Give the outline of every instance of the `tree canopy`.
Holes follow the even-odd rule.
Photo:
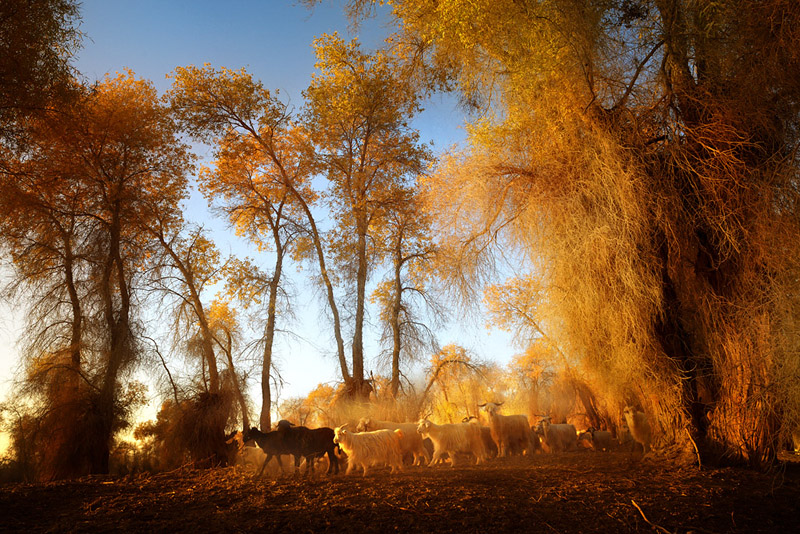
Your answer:
[[[673,0],[622,2],[435,2],[424,0],[388,1],[400,27],[397,52],[423,61],[437,75],[426,79],[435,86],[448,79],[477,113],[471,127],[469,148],[444,160],[430,183],[431,201],[444,236],[462,262],[461,275],[484,265],[492,243],[513,242],[527,255],[531,272],[541,283],[530,296],[539,301],[536,324],[567,353],[577,358],[610,400],[641,405],[675,431],[678,443],[685,424],[704,453],[721,448],[756,465],[769,460],[779,448],[781,431],[797,424],[797,333],[794,318],[798,257],[797,191],[798,105],[798,6],[790,2],[731,2],[703,4]],[[350,2],[356,14],[370,3]]]

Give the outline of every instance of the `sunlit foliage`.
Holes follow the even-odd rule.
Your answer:
[[[29,327],[24,338],[28,392],[58,424],[43,426],[46,431],[61,432],[64,443],[86,444],[67,461],[56,446],[48,449],[55,466],[44,476],[57,477],[89,472],[107,472],[109,448],[113,433],[118,429],[120,390],[126,374],[139,359],[136,291],[141,287],[143,266],[155,252],[155,243],[147,229],[152,220],[178,218],[177,209],[186,192],[186,175],[193,161],[186,146],[177,139],[177,130],[151,84],[128,72],[107,78],[90,89],[86,87],[80,100],[56,116],[41,117],[29,121],[30,143],[23,157],[9,161],[1,185],[4,208],[0,224],[4,248],[13,260],[14,273],[9,289],[30,297]],[[85,437],[81,440],[70,439],[74,433]]]
[[[798,276],[797,172],[800,12],[797,3],[781,1],[697,3],[674,0],[625,2],[498,2],[398,0],[388,2],[401,28],[397,52],[424,62],[439,75],[430,83],[452,80],[477,115],[470,128],[470,147],[444,160],[429,186],[443,241],[460,263],[452,272],[474,288],[493,243],[512,243],[527,256],[531,276],[539,286],[530,297],[545,314],[533,318],[538,329],[603,387],[603,395],[621,405],[633,402],[652,414],[668,441],[687,444],[688,435],[708,457],[717,452],[763,466],[774,457],[787,428],[797,422],[797,330],[794,326]],[[356,13],[371,2],[350,2]],[[710,427],[705,413],[715,411]]]
[[[402,195],[424,169],[430,156],[425,146],[419,142],[419,133],[408,123],[419,110],[419,95],[405,79],[394,57],[380,51],[367,54],[356,40],[346,42],[335,34],[322,36],[314,42],[317,61],[311,84],[304,94],[307,102],[302,116],[313,143],[318,164],[330,183],[326,201],[337,225],[330,237],[330,247],[354,310],[352,346],[352,381],[346,380],[353,395],[362,398],[366,392],[363,338],[366,304],[366,288],[373,266],[379,263],[382,251],[372,244],[389,222],[394,206],[402,202]]]
[[[24,144],[24,122],[27,117],[55,110],[59,105],[68,101],[75,91],[69,60],[80,45],[78,3],[73,0],[4,0],[0,6],[0,148],[21,148]],[[5,158],[0,151],[0,163]]]

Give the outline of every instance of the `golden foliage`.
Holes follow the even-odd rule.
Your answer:
[[[469,129],[470,147],[445,158],[426,185],[454,276],[467,290],[479,287],[488,264],[485,252],[498,243],[515,245],[528,259],[527,277],[538,282],[526,297],[522,282],[512,281],[522,294],[490,290],[488,299],[501,302],[494,315],[555,340],[560,351],[576,361],[605,398],[640,403],[672,440],[686,440],[685,425],[700,440],[706,437],[702,405],[723,411],[707,437],[733,454],[759,466],[773,457],[789,413],[796,414],[798,396],[786,369],[796,369],[798,333],[794,325],[800,230],[797,220],[797,80],[800,7],[784,1],[699,4],[672,2],[434,2],[427,0],[390,1],[406,42],[416,42],[431,65],[455,78],[466,101],[486,107]]]

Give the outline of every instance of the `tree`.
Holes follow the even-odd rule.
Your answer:
[[[450,243],[459,244],[465,271],[472,272],[492,243],[514,243],[528,256],[531,272],[542,277],[545,297],[558,318],[551,333],[595,378],[606,383],[605,394],[619,403],[640,403],[664,431],[664,440],[697,447],[706,459],[720,453],[758,465],[768,465],[777,453],[785,426],[798,421],[797,340],[796,322],[798,266],[797,169],[800,45],[800,7],[790,1],[695,3],[673,0],[601,2],[451,2],[446,5],[424,0],[389,1],[404,33],[403,43],[416,43],[427,64],[455,82],[465,99],[487,111],[472,124],[469,148],[444,162],[432,185],[437,213],[448,218]],[[714,410],[711,426],[705,413]]]
[[[89,256],[87,246],[90,230],[82,213],[85,206],[86,192],[67,153],[53,147],[65,133],[63,122],[31,121],[28,126],[30,134],[37,140],[28,149],[25,158],[9,159],[0,175],[0,233],[3,237],[3,248],[10,256],[16,272],[6,289],[10,294],[23,293],[33,296],[29,317],[30,331],[37,333],[28,338],[27,352],[61,354],[55,357],[73,389],[77,389],[84,369],[81,354],[85,293]]]
[[[479,380],[485,378],[486,366],[479,362],[463,347],[449,343],[431,356],[426,387],[420,397],[417,412],[421,414],[425,405],[430,405],[430,411],[437,411],[439,419],[447,419],[449,423],[457,422],[469,415],[472,408],[476,408],[478,401],[486,392],[485,388],[486,380]],[[443,399],[428,399],[432,390],[442,394]],[[452,387],[458,390],[455,396],[451,400],[449,392]]]
[[[315,388],[304,398],[290,398],[283,402],[280,408],[281,418],[297,424],[312,427],[328,426],[332,427],[337,425],[339,419],[335,413],[335,408],[337,393],[333,387],[327,384],[320,384]]]
[[[0,7],[0,142],[10,142],[19,141],[18,135],[24,119],[34,113],[54,108],[52,104],[67,97],[77,88],[72,79],[73,72],[68,62],[73,52],[77,49],[81,35],[77,28],[78,16],[78,3],[73,0],[5,0]]]
[[[550,350],[544,343],[533,343],[521,354],[514,357],[509,365],[509,370],[513,378],[529,396],[529,405],[527,413],[534,414],[541,414],[540,403],[540,398],[544,390],[552,384],[555,375],[551,361]]]
[[[380,317],[385,326],[383,340],[391,339],[390,358],[391,371],[390,386],[391,395],[396,398],[400,387],[400,374],[401,353],[410,360],[420,348],[427,346],[435,349],[435,334],[419,317],[415,306],[421,302],[437,319],[444,316],[444,310],[429,293],[434,268],[433,263],[436,250],[431,240],[431,224],[420,207],[417,188],[404,188],[395,192],[394,200],[386,206],[385,223],[381,231],[386,235],[377,236],[381,254],[386,256],[391,266],[391,276],[379,284],[372,296],[380,305]]]
[[[241,380],[234,361],[234,353],[240,334],[235,310],[231,308],[226,301],[216,300],[211,303],[209,311],[210,327],[213,333],[215,342],[226,359],[230,389],[232,390],[242,415],[242,423],[241,428],[246,429],[251,428],[247,401],[243,389],[245,379]]]
[[[332,246],[342,268],[355,285],[352,354],[352,377],[343,376],[352,396],[365,397],[370,390],[364,374],[363,332],[366,306],[366,290],[371,260],[375,253],[369,244],[378,228],[385,224],[384,216],[396,190],[421,173],[430,157],[425,147],[419,144],[419,134],[407,123],[419,109],[418,96],[411,85],[406,82],[392,57],[382,52],[368,54],[362,51],[356,40],[347,43],[336,35],[327,35],[315,41],[318,72],[312,76],[312,83],[305,93],[307,104],[302,118],[311,136],[322,169],[331,184],[327,199],[337,225]]]
[[[208,313],[202,299],[205,289],[219,281],[222,267],[218,250],[200,228],[191,230],[184,236],[172,229],[172,224],[156,217],[149,231],[161,246],[164,254],[164,260],[153,265],[154,280],[160,290],[174,297],[176,301],[175,323],[175,332],[185,331],[181,326],[182,321],[189,330],[198,329],[197,342],[203,362],[203,367],[207,366],[209,374],[207,392],[213,395],[220,393],[220,381],[216,355],[214,350],[215,338],[211,328]]]
[[[340,361],[344,365],[344,351],[332,286],[327,272],[321,239],[310,207],[317,197],[310,184],[310,178],[313,168],[309,156],[309,146],[304,131],[293,123],[286,106],[244,71],[216,70],[207,65],[203,68],[189,67],[176,69],[174,86],[170,92],[173,107],[185,128],[197,138],[214,143],[216,161],[201,173],[201,190],[227,217],[238,233],[245,235],[259,246],[274,252],[274,265],[267,284],[267,316],[264,328],[262,368],[262,405],[260,423],[264,431],[269,430],[271,403],[270,376],[277,315],[277,304],[285,259],[300,234],[310,236],[320,265],[320,271],[328,289],[328,299],[333,315]],[[238,279],[243,283],[264,277],[240,273]],[[253,294],[251,286],[240,286],[239,291]]]
[[[3,218],[3,232],[13,237],[7,241],[21,286],[31,290],[37,304],[32,313],[47,319],[30,329],[29,374],[35,394],[50,402],[58,396],[60,378],[49,370],[69,369],[68,380],[80,375],[84,388],[73,396],[69,417],[59,417],[57,410],[48,413],[81,439],[66,441],[68,446],[83,444],[73,461],[62,462],[69,469],[94,473],[107,473],[110,441],[126,410],[120,392],[122,372],[137,360],[135,291],[138,278],[155,247],[146,229],[151,218],[175,211],[186,192],[186,176],[192,162],[186,146],[180,143],[167,109],[159,101],[153,86],[127,73],[106,79],[84,92],[83,98],[56,118],[35,118],[31,147],[25,157],[12,161],[13,169],[4,175],[4,190],[20,195],[12,213],[19,221]],[[62,296],[66,296],[69,336],[62,336]],[[51,476],[68,476],[76,473],[55,469]],[[58,355],[71,355],[66,365]],[[48,450],[58,457],[57,447]]]
[[[186,195],[186,174],[191,167],[191,159],[187,147],[178,140],[178,132],[167,109],[159,101],[154,87],[148,82],[137,80],[130,72],[106,79],[95,88],[82,120],[77,120],[71,141],[77,156],[83,161],[83,175],[93,196],[89,208],[94,219],[98,224],[98,246],[97,279],[104,330],[107,337],[105,370],[99,386],[97,442],[97,457],[93,459],[92,472],[108,472],[108,448],[111,435],[112,410],[120,371],[135,360],[136,353],[132,319],[132,278],[149,252],[148,248],[152,243],[146,230],[148,222],[159,214],[178,209],[179,203]]]
[[[84,341],[89,270],[91,266],[87,242],[92,234],[80,214],[84,206],[84,190],[75,183],[72,169],[57,151],[49,150],[49,146],[64,132],[58,125],[48,125],[41,121],[29,121],[29,133],[38,139],[38,146],[30,145],[24,159],[8,160],[0,185],[0,234],[3,238],[3,251],[11,257],[11,275],[5,288],[6,295],[28,303],[26,310],[27,335],[23,339],[23,353],[29,357],[25,390],[40,399],[38,413],[27,412],[28,417],[38,416],[37,425],[46,431],[50,444],[48,453],[36,456],[38,474],[44,478],[59,478],[86,473],[86,457],[80,445],[82,411],[93,384],[90,376],[93,347]],[[43,435],[44,430],[30,438]],[[23,449],[17,453],[27,456]]]

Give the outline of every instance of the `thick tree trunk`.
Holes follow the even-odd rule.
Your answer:
[[[117,383],[119,372],[131,359],[132,344],[129,319],[130,309],[130,299],[128,285],[121,250],[121,224],[119,210],[115,210],[112,215],[112,219],[109,229],[109,253],[104,272],[101,291],[104,300],[105,318],[109,339],[108,355],[104,374],[96,404],[95,423],[92,427],[90,439],[92,448],[90,473],[101,474],[109,473],[110,444],[112,437],[115,419],[115,405],[117,393]]]
[[[661,253],[664,310],[656,324],[656,333],[664,353],[677,367],[682,381],[681,396],[681,405],[691,438],[702,462],[713,462],[719,459],[720,447],[709,438],[707,413],[717,400],[717,390],[713,383],[714,374],[710,357],[704,353],[702,340],[698,338],[702,311],[694,308],[695,296],[685,293],[696,290],[695,284],[704,284],[703,280],[697,280],[694,274],[698,260],[684,257],[678,259],[670,258],[666,242],[662,238]],[[693,272],[688,272],[670,274],[670,266],[687,265]],[[685,288],[672,277],[678,276],[685,281],[691,278],[696,281]],[[691,248],[687,245],[682,253]]]
[[[213,347],[213,338],[199,297],[198,295],[194,304],[198,310],[198,320],[200,324],[201,334],[201,339],[204,361],[208,364],[209,380],[209,393],[214,394],[218,394],[220,390],[220,384],[219,371],[217,366],[216,357]]]

